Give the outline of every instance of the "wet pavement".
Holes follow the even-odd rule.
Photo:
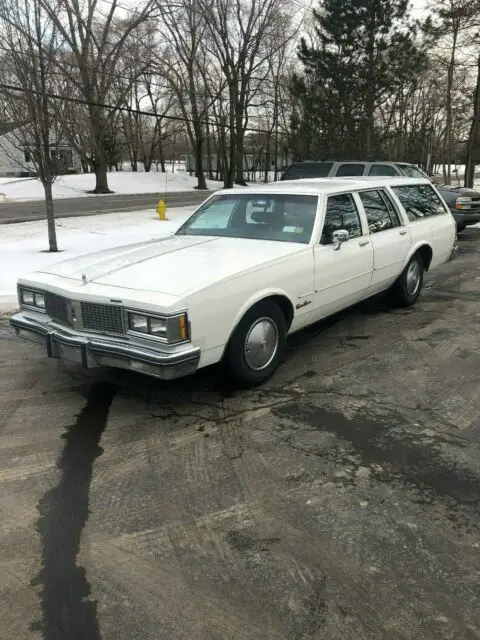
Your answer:
[[[169,385],[124,372],[100,371],[86,377],[78,368],[63,368],[14,338],[4,318],[0,326],[0,638],[60,640],[320,640],[480,639],[480,229],[470,229],[462,236],[460,258],[432,273],[420,301],[412,310],[392,310],[383,299],[372,300],[291,337],[285,363],[270,383],[255,391],[235,393],[222,387],[215,368]]]

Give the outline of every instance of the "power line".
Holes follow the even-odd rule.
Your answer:
[[[32,89],[28,89],[4,83],[0,83],[0,89],[27,94],[37,95],[55,100],[104,109],[112,111],[125,112],[132,114],[140,115],[173,121],[195,124],[193,119],[180,116],[166,115],[160,115],[147,111],[125,107],[105,104],[94,102],[89,102],[84,99],[64,96],[49,92],[44,92]],[[253,133],[267,134],[270,135],[276,131],[247,127],[243,130]],[[197,123],[203,126],[218,127],[219,123],[208,120],[201,120]],[[222,128],[229,130],[233,128],[226,123],[222,123]]]

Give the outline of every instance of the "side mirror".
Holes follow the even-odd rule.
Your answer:
[[[334,250],[338,251],[343,243],[348,241],[349,239],[349,232],[346,230],[338,230],[333,232],[332,237],[334,246]]]

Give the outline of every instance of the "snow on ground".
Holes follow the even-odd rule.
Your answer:
[[[67,218],[57,222],[57,234],[60,253],[46,253],[48,246],[46,221],[38,221],[18,224],[2,225],[0,237],[0,312],[8,312],[17,308],[16,283],[18,278],[47,265],[88,253],[123,245],[165,236],[175,232],[182,222],[194,211],[195,207],[186,207],[167,210],[167,221],[160,221],[154,211],[130,212],[83,217]]]
[[[108,173],[108,181],[110,189],[116,194],[134,194],[191,191],[195,188],[197,181],[195,177],[184,171],[176,171],[175,173],[119,171]],[[12,202],[17,201],[44,200],[44,191],[41,182],[35,178],[0,178],[0,202]],[[95,187],[95,175],[91,174],[72,174],[58,177],[53,186],[53,195],[55,199],[64,198],[86,197],[92,194],[87,193]],[[218,181],[207,181],[208,188],[214,190],[222,188],[223,183]]]

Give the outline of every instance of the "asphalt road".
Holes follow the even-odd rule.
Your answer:
[[[66,640],[472,640],[480,638],[480,334],[478,330],[480,289],[479,229],[469,229],[461,239],[461,257],[433,273],[418,304],[410,310],[392,310],[381,298],[359,306],[292,337],[284,364],[269,384],[252,392],[234,393],[223,387],[214,369],[169,385],[123,372],[102,371],[87,377],[78,369],[62,369],[13,337],[4,318],[0,336],[0,639]]]
[[[189,192],[174,192],[166,194],[160,193],[133,195],[112,195],[92,196],[77,198],[59,199],[55,201],[55,212],[57,218],[92,215],[117,212],[132,211],[155,208],[160,198],[164,199],[169,207],[187,206],[200,203],[212,192],[206,191],[191,191]],[[43,201],[25,201],[27,202],[0,203],[0,223],[16,223],[45,219],[45,206]]]

